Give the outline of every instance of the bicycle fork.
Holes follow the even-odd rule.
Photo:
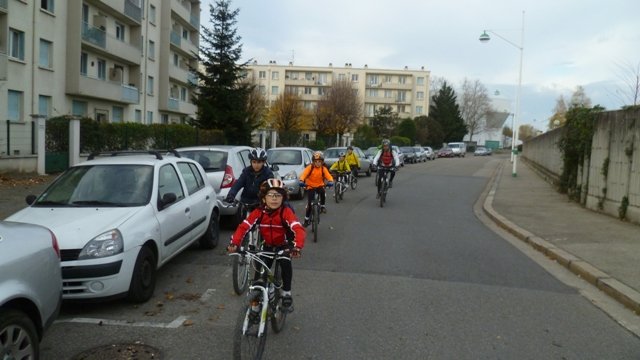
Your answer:
[[[268,291],[265,286],[259,285],[252,285],[249,287],[249,291],[250,295],[254,290],[260,291],[262,299],[261,303],[262,305],[260,311],[260,320],[258,330],[257,337],[260,337],[264,335],[267,322],[269,303]],[[259,301],[257,297],[250,300],[249,306],[245,315],[245,318],[243,323],[242,334],[245,336],[250,326],[250,316],[254,303]]]

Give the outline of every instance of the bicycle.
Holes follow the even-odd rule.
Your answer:
[[[354,190],[357,188],[358,181],[357,177],[354,173],[350,173],[349,175],[348,173],[348,183],[353,191]]]
[[[251,271],[251,259],[245,257],[245,256],[233,257],[232,270],[233,274],[232,278],[234,291],[237,295],[242,295],[247,289],[249,282],[249,278]],[[258,226],[256,226],[242,239],[241,247],[252,249],[259,249],[262,243],[262,238]],[[258,204],[240,202],[242,214],[242,219],[246,218],[249,212],[256,208]],[[222,206],[234,206],[238,203],[237,201],[228,205],[224,202]]]
[[[344,173],[336,173],[335,180],[336,180],[334,186],[334,198],[336,203],[340,203],[338,202],[343,199],[344,192],[348,189],[349,178],[349,174],[342,172]]]
[[[384,207],[384,204],[386,200],[386,196],[388,191],[388,183],[387,176],[390,171],[395,171],[395,167],[378,167],[378,175],[377,190],[378,188],[377,195],[377,199],[379,199],[379,203],[380,207]]]
[[[260,279],[255,281],[249,288],[248,301],[240,311],[235,330],[233,344],[233,353],[234,359],[261,359],[265,351],[268,325],[266,321],[270,320],[272,329],[276,334],[283,330],[286,319],[287,313],[282,306],[282,297],[279,291],[283,285],[281,270],[279,260],[292,261],[288,255],[291,250],[285,249],[273,252],[245,249],[241,248],[238,252],[229,255],[243,256],[251,259],[252,263],[260,265],[260,271]],[[267,266],[265,258],[272,259],[271,267]]]

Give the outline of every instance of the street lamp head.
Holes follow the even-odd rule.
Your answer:
[[[480,35],[479,40],[484,43],[488,42],[490,39],[489,33],[488,35],[486,31],[482,31],[484,32]]]

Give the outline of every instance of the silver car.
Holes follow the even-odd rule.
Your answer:
[[[43,334],[56,318],[59,312],[62,298],[62,281],[60,263],[60,253],[56,237],[51,231],[44,227],[22,223],[3,221],[0,225],[0,359],[38,359],[40,344]]]
[[[288,190],[291,195],[301,199],[304,197],[304,187],[300,187],[298,179],[305,167],[311,164],[313,150],[305,147],[280,147],[267,150],[267,157],[269,164],[274,165],[278,167],[278,171]]]
[[[371,164],[372,162],[366,156],[362,150],[358,147],[354,146],[353,150],[359,158],[360,162],[360,168],[358,172],[359,174],[363,173],[367,176],[371,176],[372,169]],[[340,152],[347,153],[347,147],[333,147],[325,150],[324,152],[325,164],[329,167],[338,160]]]
[[[244,168],[250,165],[249,152],[253,147],[237,145],[210,145],[206,146],[187,147],[175,149],[183,156],[197,161],[202,165],[210,182],[216,191],[220,204],[225,199],[233,185],[240,176]],[[220,207],[222,216],[226,216],[233,226],[239,224],[242,220],[242,212],[238,203],[234,205],[224,206]],[[278,172],[273,168],[275,177],[279,176]],[[237,195],[239,199],[243,189],[242,188]]]

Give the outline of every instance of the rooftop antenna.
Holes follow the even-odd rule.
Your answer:
[[[294,50],[290,51],[292,52],[291,63],[294,64],[295,55]]]

